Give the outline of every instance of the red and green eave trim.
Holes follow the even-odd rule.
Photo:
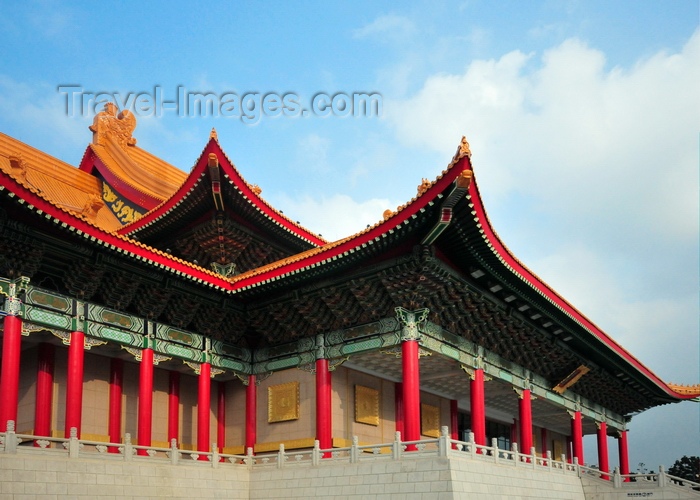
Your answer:
[[[360,249],[410,221],[420,210],[437,201],[442,193],[465,171],[472,169],[469,155],[462,155],[454,160],[445,172],[422,194],[376,225],[351,237],[297,254],[278,263],[244,273],[229,281],[217,275],[141,244],[121,234],[105,232],[92,224],[52,204],[32,190],[18,183],[4,172],[0,172],[0,187],[36,213],[71,231],[101,245],[181,276],[233,293],[241,292],[318,266]],[[700,394],[680,394],[671,388],[519,262],[503,244],[493,229],[486,214],[474,177],[467,190],[476,216],[473,221],[480,226],[484,240],[506,268],[557,307],[578,322],[582,327],[661,389],[672,399],[684,400],[697,398]],[[205,170],[210,152],[216,154],[220,162],[228,166],[241,192],[251,200],[258,201],[257,208],[270,218],[284,223],[287,230],[300,231],[299,227],[291,223],[259,198],[242,179],[223,152],[213,137],[204,150],[190,176],[174,196],[140,220],[144,224],[165,214],[188,192],[202,175],[194,175],[195,170]],[[326,243],[318,238],[317,244]]]
[[[178,190],[169,198],[139,219],[119,229],[119,233],[125,235],[131,235],[165,217],[180,204],[184,201],[198,184],[205,181],[209,164],[213,154],[222,171],[223,177],[229,179],[234,187],[257,212],[271,221],[277,226],[313,247],[324,246],[327,241],[290,220],[263,200],[244,179],[222,149],[216,138],[211,137],[187,178]],[[221,182],[225,182],[222,177]]]

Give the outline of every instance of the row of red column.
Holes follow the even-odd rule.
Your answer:
[[[5,316],[4,321],[2,360],[0,375],[0,431],[6,432],[8,420],[17,421],[21,336],[21,319],[15,316]],[[76,428],[78,438],[81,434],[84,357],[84,334],[80,332],[71,332],[69,345],[66,395],[65,436],[70,437],[70,428]],[[35,421],[35,434],[39,436],[49,436],[51,432],[51,421],[55,349],[52,344],[42,343],[39,348],[36,390]],[[137,419],[137,445],[150,447],[152,432],[152,405],[154,362],[154,354],[151,348],[141,350],[141,361],[139,369],[139,389]],[[124,361],[113,357],[110,363],[108,433],[110,442],[117,443],[121,441],[122,401]],[[210,431],[211,367],[209,363],[201,363],[198,381],[198,406],[197,451],[208,452],[210,445]],[[319,406],[317,415],[319,434],[323,447],[331,448],[331,427],[330,414],[331,388],[327,360],[319,360],[318,369]],[[168,394],[168,441],[179,438],[179,406],[180,378],[178,372],[170,372]],[[256,375],[250,375],[247,382],[246,395],[246,421],[245,448],[254,448],[256,440]],[[221,453],[225,442],[225,385],[219,382],[217,405],[217,447]],[[109,452],[117,452],[116,447],[110,447]],[[329,417],[322,419],[326,413]]]
[[[402,383],[397,385],[396,414],[396,428],[407,442],[420,440],[420,392],[419,347],[417,340],[407,339],[402,342]],[[21,339],[21,318],[9,315],[4,318],[2,365],[0,376],[0,430],[4,431],[8,420],[16,421],[19,383],[19,362]],[[76,428],[80,437],[82,405],[84,333],[72,332],[70,338],[66,399],[65,435],[69,436],[70,428]],[[137,445],[151,446],[154,351],[148,346],[141,351],[137,421],[138,425]],[[50,344],[41,345],[37,382],[37,400],[35,418],[35,434],[48,436],[50,428],[54,349]],[[317,359],[316,364],[316,436],[322,449],[332,448],[331,376],[327,359]],[[197,451],[209,452],[210,443],[211,365],[203,362],[200,366],[198,393]],[[121,406],[123,379],[123,360],[113,359],[110,366],[109,414],[108,432],[111,443],[121,440]],[[471,424],[476,444],[486,445],[486,432],[484,374],[483,369],[475,369],[470,382]],[[530,391],[526,389],[519,393],[519,430],[521,451],[528,452],[532,446],[532,419]],[[256,440],[256,379],[252,374],[248,379],[246,391],[246,421],[245,448],[254,448]],[[171,372],[169,381],[168,440],[177,439],[179,432],[179,373]],[[217,442],[220,452],[225,442],[225,387],[220,383],[217,404]],[[573,455],[583,464],[583,452],[581,412],[572,412]],[[598,451],[601,471],[608,468],[606,423],[600,423],[598,431]],[[619,441],[620,460],[622,473],[629,473],[626,432],[622,432]],[[456,432],[456,401],[452,401],[451,423],[454,437]]]
[[[420,436],[420,406],[418,341],[405,339],[402,343],[402,382],[396,386],[396,430],[400,432],[406,441],[418,440]],[[471,427],[475,443],[486,446],[486,427],[484,377],[484,369],[474,369],[470,382]],[[533,445],[532,398],[530,389],[519,390],[519,418],[515,420],[513,442],[519,430],[521,452],[529,453]],[[580,411],[574,411],[572,415],[571,431],[573,448],[573,456],[578,458],[579,463],[584,464],[582,417]],[[607,426],[603,421],[599,426],[597,435],[598,445],[599,466],[601,470],[609,471],[609,464],[607,442]],[[627,442],[627,431],[621,431],[618,442],[621,474],[629,474],[629,462]],[[457,420],[457,401],[451,400],[451,415],[452,437],[456,438]],[[546,453],[547,434],[546,429],[542,429],[543,454]]]

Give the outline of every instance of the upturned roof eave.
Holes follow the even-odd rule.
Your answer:
[[[170,212],[183,204],[187,197],[192,195],[196,186],[203,181],[207,174],[208,157],[212,154],[216,156],[223,178],[227,179],[241,197],[243,202],[252,205],[261,218],[260,223],[265,219],[271,222],[272,231],[279,227],[288,236],[290,235],[306,246],[316,247],[325,245],[327,241],[292,221],[270,205],[253,191],[253,187],[246,182],[240,173],[224,152],[216,138],[211,137],[196,162],[192,170],[183,183],[170,198],[164,201],[136,221],[125,226],[120,230],[121,234],[134,235],[146,227],[156,224],[167,216]],[[236,204],[230,200],[231,205]]]
[[[518,260],[502,241],[493,228],[485,210],[475,178],[468,189],[475,216],[472,222],[479,229],[485,244],[479,247],[482,252],[487,251],[492,253],[508,271],[511,277],[517,281],[525,284],[538,295],[542,297],[560,311],[564,313],[578,324],[584,336],[587,335],[600,343],[602,347],[612,353],[644,378],[657,389],[659,396],[666,398],[671,402],[697,398],[700,394],[700,390],[694,394],[684,394],[677,392],[588,318]]]
[[[34,212],[66,230],[74,233],[93,243],[165,271],[197,283],[227,292],[231,290],[231,285],[226,279],[212,272],[136,241],[126,236],[113,232],[106,231],[80,216],[70,211],[55,205],[30,187],[19,182],[7,173],[0,171],[0,191],[6,191],[9,198],[17,198],[18,202]]]

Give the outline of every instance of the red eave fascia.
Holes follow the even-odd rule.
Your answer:
[[[326,245],[315,250],[310,250],[297,261],[292,257],[289,262],[260,273],[255,273],[255,270],[250,271],[250,276],[241,275],[239,279],[233,279],[233,291],[239,291],[262,284],[268,281],[276,280],[306,268],[318,265],[330,259],[338,258],[347,252],[354,251],[362,246],[380,238],[387,233],[408,220],[431,202],[435,200],[463,171],[471,168],[468,157],[464,157],[459,160],[449,169],[425,192],[392,216],[369,229],[344,240]]]
[[[258,211],[264,214],[291,233],[294,234],[318,247],[328,244],[328,242],[311,232],[300,226],[295,224],[270,206],[264,200],[254,193],[249,185],[242,177],[240,173],[227,156],[216,139],[212,138],[207,145],[202,157],[207,157],[209,153],[215,153],[218,159],[224,175],[233,181],[234,185]]]
[[[232,289],[230,283],[225,279],[209,273],[200,268],[190,266],[184,262],[155,251],[124,236],[102,230],[82,219],[52,204],[24,186],[14,181],[5,174],[0,173],[0,186],[16,196],[20,202],[33,207],[58,224],[119,253],[127,254],[133,257],[187,278],[226,290]]]
[[[678,393],[672,389],[655,374],[621,346],[547,285],[516,259],[512,253],[505,247],[491,225],[483,205],[475,177],[469,186],[469,192],[476,216],[485,238],[501,261],[515,274],[555,305],[569,315],[607,346],[633,366],[650,380],[666,392],[670,396],[677,399],[691,399],[698,396]]]
[[[133,203],[134,203],[146,210],[151,210],[162,201],[138,190],[113,173],[104,163],[98,154],[93,150],[91,146],[88,146],[89,154],[87,150],[80,167],[83,168],[83,163],[87,161],[96,170],[101,174],[105,181]],[[84,171],[88,171],[87,167]]]
[[[118,230],[119,234],[128,235],[137,232],[141,229],[157,220],[172,210],[175,206],[186,198],[191,190],[198,184],[206,170],[206,160],[202,160],[206,155],[202,155],[184,182],[172,196],[135,221],[122,227]]]

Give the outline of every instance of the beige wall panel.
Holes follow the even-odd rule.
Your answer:
[[[300,439],[315,438],[315,406],[316,402],[315,389],[315,374],[296,369],[291,369],[275,373],[261,383],[258,387],[257,443],[284,442]],[[281,422],[268,423],[268,387],[295,381],[299,381],[299,402],[300,406],[299,419]]]
[[[81,433],[82,439],[107,440],[108,436],[109,392],[109,382],[110,362],[108,358],[86,351],[84,357],[83,391]]]
[[[348,384],[349,402],[348,406],[349,418],[349,430],[350,440],[353,436],[357,436],[360,443],[375,444],[384,442],[381,421],[385,413],[383,394],[383,387],[382,380],[375,376],[351,370],[348,370]],[[380,421],[380,425],[375,425],[357,422],[355,420],[355,387],[359,385],[378,391],[378,412]]]
[[[185,449],[194,449],[196,446],[196,431],[197,413],[198,391],[198,379],[196,375],[190,375],[182,372],[180,380],[180,442]]]
[[[244,446],[245,442],[245,425],[246,403],[246,387],[237,379],[226,381],[226,447]],[[257,410],[258,414],[262,410],[260,400],[260,396],[258,393]]]
[[[122,396],[122,441],[126,433],[130,433],[133,443],[137,443],[137,415],[138,399],[139,373],[140,363],[133,361],[126,361],[124,364]]]
[[[353,414],[353,408],[350,403],[351,399],[349,394],[348,377],[349,370],[341,366],[331,373],[332,381],[332,397],[331,401],[332,407],[332,437],[336,439],[351,440],[351,435],[349,429],[349,422]]]
[[[382,413],[380,416],[380,424],[382,427],[382,442],[385,443],[392,442],[395,436],[396,428],[395,401],[395,392],[396,384],[392,381],[386,380],[382,380],[382,390],[380,395],[382,408]]]
[[[155,446],[169,446],[167,437],[168,427],[168,413],[169,397],[168,393],[169,385],[169,371],[158,367],[154,367],[152,413],[152,444]]]

